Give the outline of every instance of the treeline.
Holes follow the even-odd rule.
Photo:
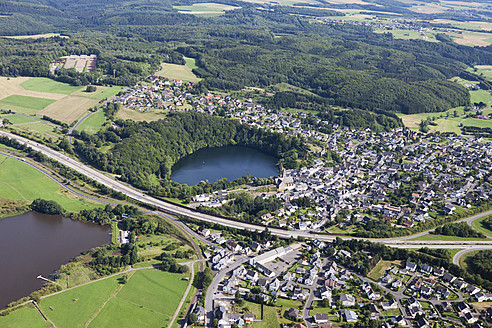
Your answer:
[[[464,126],[461,128],[464,134],[468,134],[473,135],[477,137],[492,138],[492,128],[486,127],[482,127],[468,126]]]
[[[469,238],[486,238],[485,235],[471,228],[467,223],[463,222],[455,223],[446,224],[440,227],[438,227],[434,230],[433,234],[442,235],[462,237]]]
[[[294,138],[241,124],[236,121],[193,112],[170,113],[166,119],[150,122],[116,121],[117,128],[110,127],[93,135],[77,135],[80,139],[73,143],[78,154],[94,166],[102,170],[120,175],[122,180],[157,195],[168,196],[184,192],[186,196],[191,196],[192,191],[198,193],[205,187],[201,183],[193,190],[172,182],[170,178],[172,166],[181,158],[203,148],[236,145],[250,147],[257,149],[280,158],[279,164],[286,168],[298,168],[307,155],[300,138]],[[112,145],[111,150],[104,152],[98,149],[103,145]]]

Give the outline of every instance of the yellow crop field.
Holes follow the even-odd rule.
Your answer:
[[[89,108],[97,104],[99,100],[85,97],[71,96],[65,96],[64,98],[48,106],[39,112],[40,115],[46,115],[50,117],[55,118],[65,123],[70,124],[74,121],[80,118],[87,110]]]

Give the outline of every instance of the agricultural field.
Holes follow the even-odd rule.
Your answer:
[[[483,128],[492,128],[492,120],[487,120],[472,118],[468,118],[463,122],[463,126],[471,126]]]
[[[473,90],[475,91],[470,91],[471,99],[472,104],[476,102],[478,102],[476,103],[482,102],[490,106],[491,104],[492,106],[492,96],[489,91],[483,90]]]
[[[60,328],[69,327],[103,327],[116,326],[121,327],[152,326],[167,327],[186,289],[188,282],[181,279],[190,275],[174,274],[150,269],[125,273],[128,280],[124,285],[120,275],[78,287],[59,294],[44,298],[40,304],[45,314]]]
[[[105,122],[105,116],[104,112],[105,111],[99,110],[84,120],[79,126],[77,130],[82,131],[84,131],[89,134],[93,134],[98,132],[101,129]]]
[[[49,200],[53,200],[57,202],[66,209],[70,211],[79,211],[83,209],[92,208],[102,206],[88,201],[78,196],[72,194],[47,177],[42,173],[27,164],[0,154],[0,198],[22,201],[28,203],[32,202],[35,198],[43,198]]]
[[[26,96],[18,95],[10,95],[0,100],[0,106],[4,109],[18,110],[26,114],[34,114],[38,111],[41,110],[55,102],[55,100],[49,99]]]
[[[478,65],[473,68],[473,69],[468,69],[473,72],[475,68],[477,70],[475,73],[482,75],[487,78],[492,80],[492,65]],[[492,38],[490,40],[492,43]]]
[[[173,8],[178,10],[180,13],[184,14],[203,15],[214,16],[223,14],[226,11],[242,8],[238,7],[219,3],[196,3],[189,6],[173,6]]]
[[[82,89],[82,86],[73,86],[66,83],[59,82],[48,78],[40,77],[33,77],[26,81],[20,85],[27,90],[52,93],[63,94],[67,95]]]
[[[0,36],[4,38],[19,39],[32,39],[49,38],[53,37],[70,38],[67,36],[63,36],[58,33],[47,33],[43,34],[29,35],[9,36]],[[2,17],[1,14],[0,17]]]
[[[58,120],[65,123],[70,124],[84,115],[88,108],[92,107],[98,104],[99,100],[91,98],[74,96],[67,96],[62,99],[48,106],[42,110],[37,114],[41,115],[45,115]]]

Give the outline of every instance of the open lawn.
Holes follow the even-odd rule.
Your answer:
[[[195,58],[186,57],[182,57],[185,59],[186,66],[192,70],[198,68],[198,65],[197,67]]]
[[[179,79],[185,81],[193,82],[197,82],[201,80],[193,73],[191,68],[186,65],[179,65],[175,64],[163,63],[160,70],[155,73],[155,75],[165,77],[170,80],[177,80]]]
[[[98,132],[102,127],[104,125],[105,119],[105,115],[103,111],[99,110],[90,116],[82,122],[79,126],[77,130],[82,131],[84,131],[89,134],[93,134]]]
[[[424,240],[422,241],[430,240],[451,241],[471,241],[488,240],[487,238],[483,239],[484,238],[467,238],[452,236],[440,235],[428,234],[420,237],[414,238],[409,240]]]
[[[487,308],[492,307],[492,302],[476,302],[474,303],[470,303],[473,307],[474,308],[478,311],[486,310]]]
[[[74,96],[66,96],[66,97],[48,106],[39,112],[40,115],[45,115],[63,122],[69,124],[83,116],[86,111],[91,107],[97,104],[99,100],[90,98]]]
[[[18,95],[10,95],[0,100],[0,107],[3,107],[5,109],[12,109],[14,110],[18,108],[23,108],[28,110],[27,114],[32,114],[38,111],[43,109],[49,105],[55,102],[55,100],[42,98]]]
[[[23,123],[15,125],[16,128],[27,131],[41,134],[45,134],[46,136],[50,135],[57,138],[59,135],[59,131],[57,130],[52,126],[47,124],[40,121],[34,121],[30,123]]]
[[[85,209],[101,206],[87,201],[78,196],[73,195],[40,172],[23,162],[0,155],[0,197],[8,199],[24,201],[29,203],[38,198],[42,198],[56,201],[66,209],[72,211],[78,211]]]
[[[490,216],[486,217],[485,217],[472,221],[472,227],[476,230],[484,234],[484,235],[491,236],[492,238],[492,231],[488,229],[483,225],[483,221],[488,218],[490,218]]]
[[[36,309],[31,305],[19,309],[12,312],[6,316],[0,316],[0,327],[7,328],[39,328],[52,327],[50,323],[45,321]]]
[[[159,110],[150,110],[143,112],[136,110],[124,106],[116,113],[116,118],[123,119],[129,119],[135,121],[153,121],[166,118],[166,112]]]
[[[263,308],[263,321],[256,321],[250,324],[250,328],[275,328],[280,327],[280,319],[277,315],[277,310],[281,309],[278,307],[267,306],[265,305]],[[256,316],[257,320],[261,320],[261,305],[256,303],[248,302],[244,302],[244,307],[248,307],[250,311]]]
[[[48,78],[40,77],[33,77],[26,81],[20,85],[27,90],[43,92],[62,94],[68,95],[83,88],[80,86],[73,86],[69,84],[56,81]]]

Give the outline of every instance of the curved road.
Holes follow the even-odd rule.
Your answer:
[[[226,226],[253,231],[262,229],[262,227],[247,223],[234,221],[202,213],[198,213],[189,209],[165,202],[147,195],[142,192],[116,180],[111,176],[86,165],[78,161],[48,147],[20,136],[4,131],[0,131],[0,135],[9,137],[29,146],[33,149],[73,169],[110,188],[120,192],[137,201],[155,206],[160,210],[170,214],[187,216],[194,219],[216,223]],[[492,241],[425,241],[414,241],[406,240],[406,236],[397,238],[379,239],[359,238],[375,242],[379,242],[391,246],[409,248],[431,247],[448,248],[466,248],[472,246],[487,248],[492,250]],[[283,230],[268,227],[270,231],[279,237],[288,238],[292,237],[317,238],[324,241],[332,241],[338,236],[313,234],[309,232]],[[475,217],[481,217],[487,215],[488,211],[484,214],[480,214]],[[349,239],[349,237],[341,237],[344,239]]]

